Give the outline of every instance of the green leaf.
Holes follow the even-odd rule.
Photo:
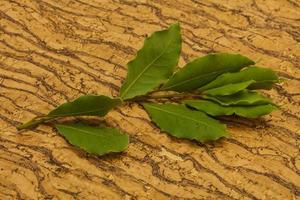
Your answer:
[[[59,117],[80,116],[103,116],[107,114],[107,112],[121,103],[121,99],[112,99],[106,96],[100,95],[86,95],[78,98],[72,102],[69,102],[62,104],[44,116],[39,116],[34,118],[26,123],[23,124],[17,127],[18,130],[25,129],[27,129],[35,127],[42,123],[47,122]]]
[[[211,118],[204,113],[200,111],[194,111],[189,109],[182,105],[168,104],[161,104],[147,103],[143,105],[149,114],[152,120],[163,130],[176,137],[181,138],[193,139],[202,142],[213,140],[215,140],[221,137],[228,136],[228,134],[225,129],[226,129],[226,125],[220,123],[216,120]]]
[[[270,104],[265,105],[249,106],[223,106],[217,103],[211,101],[203,100],[188,100],[184,102],[189,106],[191,107],[204,112],[212,116],[232,115],[235,114],[239,116],[240,116],[248,118],[255,118],[268,114],[277,109],[278,108]]]
[[[112,99],[106,96],[100,95],[86,95],[78,98],[72,102],[68,102],[63,104],[59,106],[55,109],[48,113],[47,117],[58,117],[77,116],[102,116],[106,115],[108,111],[117,106],[121,101],[118,99]]]
[[[90,153],[100,155],[106,154],[112,152],[121,152],[127,147],[129,142],[129,138],[127,134],[122,134],[119,130],[111,128],[106,128],[94,127],[86,125],[80,124],[67,125],[57,124],[56,127],[61,135],[62,135],[72,144]]]
[[[212,100],[220,104],[225,106],[236,105],[258,105],[269,104],[273,104],[273,103],[271,99],[261,95],[262,94],[256,93],[258,92],[244,90],[235,94],[226,96],[214,96],[204,95],[203,98]]]
[[[254,64],[254,62],[248,58],[241,55],[237,54],[217,53],[219,54],[210,54],[203,57],[198,58],[187,64],[170,78],[170,80],[160,89],[165,90],[179,91],[179,92],[192,90],[200,87],[215,79],[219,75],[228,72],[235,72],[247,66]]]
[[[164,82],[171,76],[175,66],[177,65],[179,59],[181,48],[181,41],[180,28],[179,24],[173,24],[166,30],[160,31],[153,33],[150,37],[145,40],[144,45],[141,50],[138,51],[136,58],[128,63],[128,72],[127,77],[122,86],[120,92],[120,97],[123,99],[128,99],[132,98],[136,96],[143,95],[151,91]]]
[[[250,67],[239,72],[233,73],[227,73],[223,74],[218,77],[213,81],[204,86],[199,89],[200,91],[204,91],[210,89],[215,88],[229,84],[243,82],[251,80],[255,80],[255,83],[252,83],[249,88],[254,89],[271,89],[273,84],[279,81],[277,74],[271,69],[256,67]]]
[[[249,80],[251,81],[247,81],[238,83],[231,83],[226,85],[211,89],[204,91],[203,94],[215,96],[218,95],[222,96],[234,94],[241,91],[245,89],[250,85],[256,81],[252,80]]]

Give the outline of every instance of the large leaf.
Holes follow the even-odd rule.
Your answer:
[[[239,72],[233,73],[227,73],[223,74],[218,77],[213,81],[204,86],[199,89],[200,91],[204,91],[210,89],[215,88],[229,84],[237,83],[251,80],[255,80],[255,82],[250,85],[251,90],[252,89],[271,89],[273,84],[279,81],[277,74],[271,69],[256,67],[250,67]]]
[[[171,25],[169,29],[153,33],[150,37],[145,40],[144,45],[141,50],[138,51],[136,58],[128,63],[128,73],[127,77],[122,86],[120,92],[120,97],[123,99],[129,99],[139,95],[143,95],[151,91],[158,86],[167,80],[172,73],[174,69],[178,62],[180,54],[181,48],[181,40],[180,29],[179,24]]]
[[[234,72],[238,71],[246,66],[254,64],[254,62],[248,58],[241,55],[237,54],[217,53],[219,54],[210,54],[206,56],[198,58],[187,64],[170,78],[170,79],[162,88],[163,90],[182,91],[186,91],[196,89],[206,84],[214,79],[221,74],[228,72]]]
[[[204,112],[212,116],[232,115],[235,114],[239,116],[245,117],[248,118],[255,118],[268,114],[273,111],[277,109],[278,108],[270,104],[265,105],[249,106],[223,106],[217,103],[211,101],[203,100],[188,100],[184,102],[187,104],[187,105],[196,109]]]
[[[55,109],[48,113],[47,117],[57,117],[76,116],[103,116],[107,114],[107,112],[119,104],[120,104],[120,100],[118,99],[112,99],[106,96],[100,95],[86,95],[78,98],[72,102],[68,102],[63,104],[59,106]]]
[[[203,98],[212,100],[220,104],[225,106],[236,105],[258,105],[269,104],[273,104],[271,99],[261,95],[262,94],[256,93],[258,92],[244,90],[235,94],[226,96],[215,96],[203,95]]]
[[[216,120],[209,117],[204,113],[200,111],[194,111],[189,109],[182,105],[168,104],[163,104],[146,103],[144,106],[153,121],[163,130],[176,137],[181,138],[193,139],[198,141],[203,142],[211,140],[215,140],[221,137],[227,136],[226,127],[225,125],[221,124]]]
[[[127,134],[122,134],[119,130],[111,128],[106,128],[94,127],[81,124],[67,125],[57,124],[56,127],[61,135],[62,135],[72,144],[90,153],[101,155],[112,152],[121,152],[127,147],[129,142],[129,138]]]
[[[250,85],[255,82],[254,80],[250,80],[248,81],[236,83],[231,83],[226,85],[211,89],[204,91],[203,94],[211,95],[214,96],[219,95],[221,96],[234,94],[241,91],[245,89]]]

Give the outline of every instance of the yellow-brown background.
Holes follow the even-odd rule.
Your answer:
[[[0,7],[0,199],[192,199],[300,199],[300,157],[299,153],[300,123],[299,107],[300,97],[300,2],[296,0],[223,0],[130,1],[78,0],[0,0]],[[242,53],[259,62],[259,65],[271,67],[290,80],[265,93],[272,96],[277,104],[281,105],[280,110],[261,119],[251,121],[239,119],[227,120],[229,130],[232,134],[231,139],[223,139],[214,143],[201,145],[194,142],[174,139],[160,132],[150,121],[145,112],[137,105],[129,105],[113,111],[105,118],[108,125],[118,127],[130,135],[131,141],[128,149],[121,154],[101,158],[90,156],[71,146],[51,127],[43,125],[34,130],[17,132],[15,126],[62,103],[87,93],[99,93],[116,97],[122,81],[126,75],[126,63],[135,56],[136,51],[141,47],[147,34],[166,27],[177,21],[181,23],[183,38],[183,46],[180,66],[195,57],[218,51]]]

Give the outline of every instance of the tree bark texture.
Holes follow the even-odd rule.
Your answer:
[[[86,0],[0,0],[0,7],[0,199],[106,199],[111,200],[128,199],[151,199],[155,200],[172,199],[267,199],[289,200],[300,199],[300,106],[300,2],[296,0],[221,0],[158,0],[148,1]],[[103,119],[90,119],[93,121],[117,127],[130,135],[131,143],[124,153],[99,157],[89,155],[70,145],[51,126],[43,125],[33,130],[17,131],[16,126],[65,102],[70,101],[83,94],[93,93],[116,96],[127,72],[126,63],[133,58],[148,34],[167,27],[174,22],[180,22],[183,36],[183,47],[179,65],[183,66],[188,61],[211,52],[235,52],[243,54],[258,62],[258,66],[266,66],[278,71],[280,75],[289,80],[264,93],[271,96],[281,108],[270,115],[256,120],[248,120],[237,118],[225,118],[231,137],[207,144],[200,144],[192,141],[175,139],[163,133],[152,123],[144,110],[138,104],[128,104],[111,112]]]

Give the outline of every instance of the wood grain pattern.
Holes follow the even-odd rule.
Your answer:
[[[136,1],[98,0],[0,0],[0,199],[166,199],[300,199],[300,106],[300,2],[296,0],[235,0],[231,1],[207,0],[171,0]],[[200,144],[184,140],[178,140],[160,132],[150,121],[144,110],[137,104],[128,105],[111,112],[104,120],[109,126],[117,126],[131,136],[131,144],[126,152],[101,158],[90,156],[71,146],[50,126],[42,125],[35,130],[17,132],[15,126],[66,101],[74,99],[82,94],[93,93],[116,96],[120,86],[126,75],[126,63],[135,56],[136,51],[141,47],[146,34],[164,28],[177,21],[181,23],[183,35],[183,52],[180,61],[181,66],[189,60],[211,52],[238,52],[258,61],[259,65],[271,67],[289,80],[267,92],[282,108],[269,116],[256,120],[249,120],[226,118],[232,137],[214,143]]]

